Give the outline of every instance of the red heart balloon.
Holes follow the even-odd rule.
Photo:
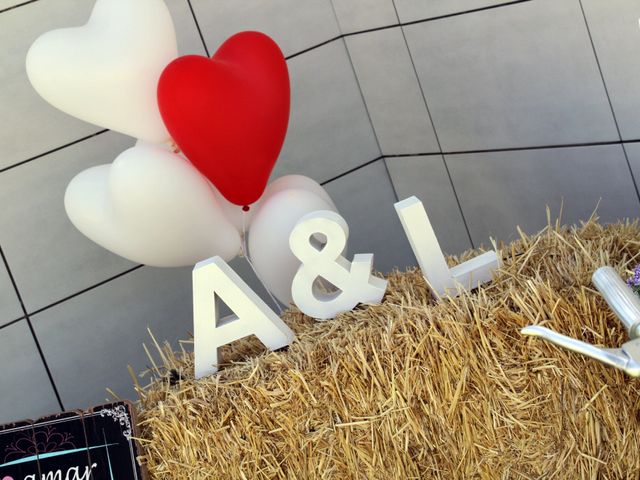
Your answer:
[[[193,165],[212,182],[226,199],[237,205],[249,205],[260,198],[282,147],[288,124],[290,105],[290,92],[288,71],[285,59],[277,44],[267,35],[257,32],[241,32],[227,39],[211,58],[193,55],[177,58],[165,68],[159,80],[158,89],[159,109],[165,124],[173,139]]]

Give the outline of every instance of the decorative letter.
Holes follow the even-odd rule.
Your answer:
[[[438,299],[443,295],[452,294],[456,295],[459,291],[458,286],[467,289],[471,289],[479,285],[490,281],[492,277],[492,271],[499,267],[499,259],[495,251],[489,251],[461,264],[449,269],[432,226],[421,201],[417,197],[413,196],[402,201],[395,203],[395,208],[423,274]]]
[[[301,218],[292,231],[289,242],[292,253],[302,262],[292,282],[292,297],[295,303],[302,312],[315,318],[324,320],[333,318],[340,312],[351,310],[359,303],[380,303],[386,290],[387,281],[370,275],[373,262],[373,254],[355,254],[352,264],[342,256],[348,236],[348,226],[343,218],[335,212],[322,210],[310,213]],[[320,276],[340,290],[329,293],[320,291],[314,282]],[[315,247],[317,236],[325,236],[326,243],[322,248]]]
[[[275,350],[290,344],[295,338],[293,331],[258,297],[226,263],[222,258],[216,256],[198,263],[193,270],[194,345],[195,363],[195,377],[199,378],[216,372],[218,363],[218,349],[227,344],[247,336],[253,334],[269,349]],[[235,314],[220,319],[216,298],[223,300]]]

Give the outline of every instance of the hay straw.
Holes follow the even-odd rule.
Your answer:
[[[285,350],[269,353],[254,339],[242,340],[222,350],[227,364],[217,376],[194,381],[192,354],[162,346],[163,372],[173,369],[173,382],[164,374],[140,392],[141,439],[145,452],[142,458],[153,479],[316,479],[413,479],[639,478],[640,472],[640,383],[619,372],[535,338],[523,337],[518,330],[533,322],[601,346],[620,346],[627,334],[589,281],[598,266],[612,265],[626,276],[640,258],[640,230],[637,222],[603,226],[591,220],[579,228],[563,228],[552,224],[540,233],[500,247],[505,262],[494,282],[475,292],[435,304],[418,270],[390,274],[388,292],[381,306],[361,307],[332,321],[317,322],[291,309],[282,318],[297,332],[297,341]]]

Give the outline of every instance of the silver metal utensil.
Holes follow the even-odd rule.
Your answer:
[[[592,281],[609,306],[627,329],[630,340],[622,345],[621,348],[600,348],[558,333],[545,327],[537,326],[528,326],[520,330],[522,334],[540,337],[557,345],[597,360],[605,364],[619,369],[633,377],[640,377],[640,299],[620,277],[612,267],[602,267],[593,274]]]

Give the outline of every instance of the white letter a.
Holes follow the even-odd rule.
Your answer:
[[[253,334],[269,349],[274,350],[290,344],[295,338],[293,331],[272,311],[228,265],[222,258],[217,256],[197,263],[193,271],[194,346],[195,366],[195,377],[199,378],[216,372],[218,363],[218,349],[227,344]],[[221,319],[216,300],[217,295],[235,314]]]

